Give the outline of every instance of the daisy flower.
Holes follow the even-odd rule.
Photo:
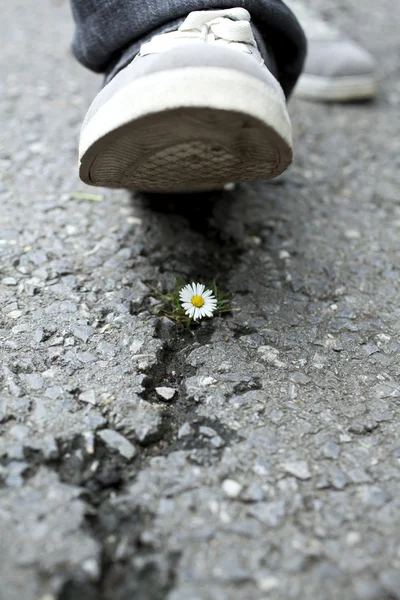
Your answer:
[[[208,317],[212,317],[217,305],[217,301],[211,290],[206,290],[204,284],[195,283],[184,286],[180,291],[179,296],[181,303],[186,315],[192,318],[196,321],[206,316]]]

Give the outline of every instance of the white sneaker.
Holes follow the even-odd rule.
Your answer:
[[[178,30],[157,36],[142,46],[139,55],[113,78],[96,97],[83,123],[80,142],[80,176],[86,184],[109,187],[123,187],[155,192],[196,191],[216,188],[230,182],[273,178],[281,174],[292,161],[291,125],[286,108],[285,98],[279,83],[267,68],[259,52],[251,29],[249,12],[241,8],[225,10],[191,12]]]
[[[308,41],[308,53],[304,69],[295,89],[294,94],[302,98],[325,101],[349,101],[369,99],[375,96],[377,89],[375,61],[369,53],[353,41],[347,38],[338,30],[319,18],[314,12],[304,6],[300,0],[284,0],[297,18],[304,30]]]

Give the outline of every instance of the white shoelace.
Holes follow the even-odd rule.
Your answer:
[[[156,36],[141,47],[140,56],[144,56],[163,52],[182,45],[202,42],[229,45],[233,48],[252,55],[260,62],[264,62],[259,52],[250,24],[250,15],[247,10],[240,8],[210,11],[197,11],[190,13],[178,30]]]
[[[307,38],[311,40],[315,39],[324,40],[334,40],[341,36],[339,30],[325,21],[315,12],[307,7],[299,0],[284,0],[287,5],[292,11],[298,19],[305,32]]]

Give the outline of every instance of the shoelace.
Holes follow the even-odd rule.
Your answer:
[[[305,32],[308,39],[313,39],[332,40],[340,37],[340,33],[338,29],[327,23],[319,17],[317,13],[307,7],[301,2],[298,0],[285,0],[285,2],[298,19]]]
[[[210,42],[220,44],[228,44],[246,53],[252,53],[260,62],[264,62],[258,51],[256,42],[250,24],[250,14],[245,9],[239,8],[225,10],[213,11],[197,11],[190,13],[178,30],[156,36],[141,47],[140,56],[151,54],[160,53],[186,43]]]

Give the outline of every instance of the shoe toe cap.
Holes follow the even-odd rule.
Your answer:
[[[375,72],[375,62],[372,56],[368,52],[352,41],[343,39],[328,42],[316,40],[309,41],[308,54],[304,70],[305,74],[324,77],[351,77],[373,75]]]

